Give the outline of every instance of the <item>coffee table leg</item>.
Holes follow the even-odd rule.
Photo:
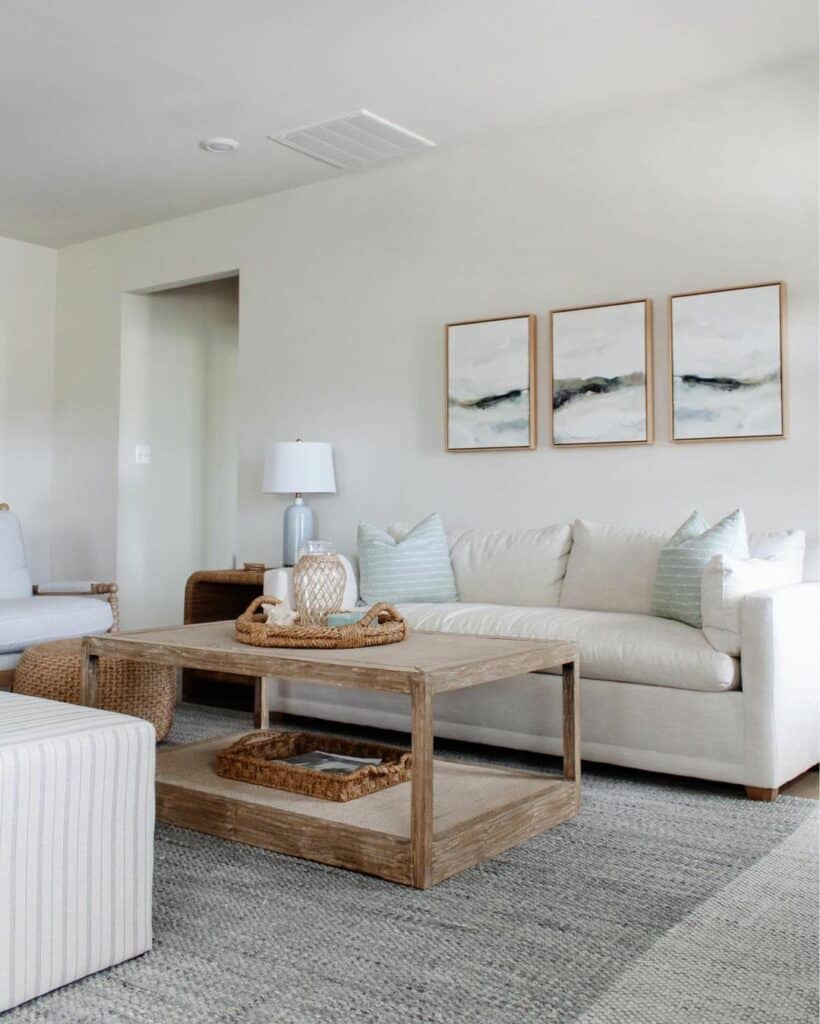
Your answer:
[[[80,669],[80,704],[91,707],[95,705],[96,701],[98,666],[98,656],[90,653],[84,643],[82,650]]]
[[[433,751],[432,696],[429,686],[419,682],[412,691],[412,752],[411,801],[411,860],[413,885],[417,888],[426,889],[432,884],[433,784]]]
[[[270,723],[269,700],[269,686],[267,677],[257,677],[255,681],[255,694],[254,727],[258,730],[268,730]]]
[[[562,693],[563,705],[563,774],[566,779],[578,782],[581,776],[581,763],[579,738],[580,732],[579,683],[579,666],[577,660],[562,665],[563,689]]]

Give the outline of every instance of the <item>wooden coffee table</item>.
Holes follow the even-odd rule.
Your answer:
[[[157,817],[161,821],[425,889],[574,816],[580,807],[580,756],[577,652],[573,644],[413,631],[402,644],[342,651],[295,650],[251,647],[235,641],[233,621],[87,638],[84,642],[82,689],[84,703],[94,704],[98,657],[108,655],[189,668],[210,669],[258,677],[262,728],[268,728],[267,676],[408,695],[411,701],[413,770],[410,787],[399,785],[347,803],[336,803],[221,778],[213,770],[217,752],[238,738],[234,735],[159,752],[157,760]],[[433,759],[433,698],[437,694],[555,667],[562,667],[563,717],[563,775],[545,774]],[[543,675],[544,689],[559,684],[554,677]]]

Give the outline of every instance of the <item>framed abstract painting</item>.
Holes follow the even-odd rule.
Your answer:
[[[552,363],[552,444],[559,447],[598,445],[650,444],[653,440],[652,343],[652,309],[650,299],[556,310],[551,313]]]
[[[783,322],[785,285],[772,283],[676,295],[670,297],[672,401],[672,436],[675,441],[770,438],[781,438],[785,435],[783,389]]]
[[[502,450],[530,450],[536,447],[536,317],[531,314],[454,323],[446,325],[446,449],[455,452]]]

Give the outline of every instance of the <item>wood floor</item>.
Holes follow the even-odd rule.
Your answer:
[[[785,786],[781,790],[781,794],[791,796],[817,800],[820,799],[820,771],[817,767],[802,775]]]

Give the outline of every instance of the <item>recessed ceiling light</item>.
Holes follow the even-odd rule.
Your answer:
[[[237,140],[226,137],[214,137],[200,140],[199,147],[205,151],[215,153],[234,152],[238,149],[240,144]]]
[[[345,116],[269,137],[272,141],[339,169],[349,169],[384,160],[393,159],[435,146],[434,142],[366,110],[362,109]]]

